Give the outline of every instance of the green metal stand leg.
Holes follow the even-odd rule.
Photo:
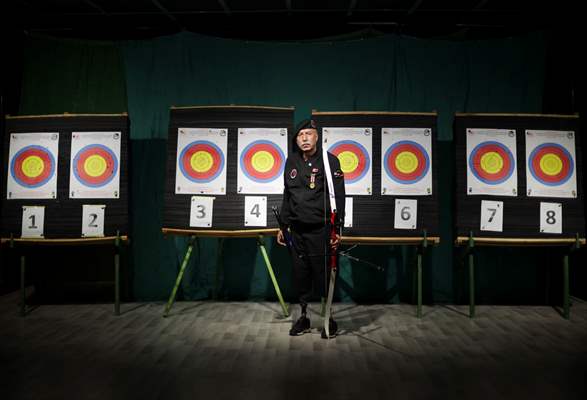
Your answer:
[[[423,257],[424,253],[428,246],[427,234],[427,230],[423,230],[423,239],[421,247],[418,249],[417,270],[417,318],[422,318],[422,269]]]
[[[325,313],[326,299],[323,297],[321,297],[321,308],[320,314],[324,319]]]
[[[25,277],[25,264],[26,260],[24,255],[21,255],[20,272],[20,283],[21,295],[20,314],[23,318],[26,314],[26,300]]]
[[[284,301],[277,281],[275,276],[269,259],[266,251],[262,235],[259,235],[257,241],[258,245],[260,248],[268,270],[270,276],[280,303],[285,317],[289,317],[289,312],[287,307]]]
[[[120,316],[120,238],[119,231],[117,231],[117,236],[115,242],[115,254],[114,258],[115,270],[115,303],[114,312],[115,316]]]
[[[469,312],[470,318],[475,318],[475,296],[474,263],[474,256],[472,253],[468,255],[469,261],[469,283],[470,301]]]
[[[565,254],[563,262],[563,286],[564,284],[563,293],[563,315],[565,319],[570,319],[570,308],[569,273],[569,255]]]
[[[195,237],[191,236],[187,250],[179,272],[177,277],[176,282],[171,294],[166,306],[164,317],[167,317],[170,310],[176,297],[177,291],[188,263],[190,257],[194,246]]]
[[[222,253],[223,246],[224,242],[224,238],[220,238],[218,244],[217,250],[216,271],[215,282],[213,294],[212,298],[215,300],[218,300],[220,288],[220,279],[223,274]]]
[[[422,255],[419,251],[417,258],[417,318],[421,318],[422,316]]]

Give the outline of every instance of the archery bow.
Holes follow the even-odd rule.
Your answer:
[[[330,232],[329,236],[330,240],[335,241],[337,232],[335,226],[337,215],[337,211],[336,200],[334,191],[334,187],[328,155],[328,153],[325,147],[323,147],[323,160],[327,184],[328,188],[331,213],[330,214]],[[336,263],[336,250],[331,247],[330,243],[327,244],[331,251],[325,253],[330,254],[329,259],[330,277],[324,319],[324,330],[326,338],[330,338],[329,324],[336,277],[337,268]]]

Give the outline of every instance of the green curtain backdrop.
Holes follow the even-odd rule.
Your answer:
[[[30,37],[25,41],[24,66],[20,111],[21,115],[76,113],[120,113],[127,111],[126,87],[122,56],[119,50],[112,42],[98,42]]]
[[[240,104],[296,107],[296,119],[305,118],[313,108],[324,111],[382,110],[389,111],[438,111],[440,180],[447,187],[441,191],[442,245],[430,250],[424,271],[424,301],[453,302],[466,300],[466,275],[452,246],[453,169],[452,120],[454,112],[541,112],[544,69],[544,38],[539,34],[515,38],[472,42],[456,42],[416,39],[389,35],[365,40],[301,43],[262,43],[212,38],[187,33],[149,40],[117,43],[31,38],[25,45],[25,66],[20,114],[128,111],[131,119],[131,254],[133,295],[136,300],[165,300],[171,291],[186,246],[185,239],[161,236],[166,141],[170,106]],[[180,299],[275,299],[261,255],[252,239],[199,239],[180,292]],[[342,259],[338,297],[342,300],[385,302],[412,301],[414,296],[413,281],[414,248],[402,246],[359,247],[353,254],[386,267],[384,274]],[[546,262],[530,251],[491,250],[478,259],[479,302],[508,298],[507,293],[521,293],[528,302],[540,301],[546,275],[536,269]],[[286,251],[267,239],[269,254],[286,297],[292,299],[290,265]]]
[[[544,73],[544,38],[539,34],[516,38],[473,42],[454,42],[418,39],[389,35],[364,40],[318,43],[285,43],[249,42],[206,37],[187,33],[144,41],[126,42],[122,44],[127,74],[128,110],[133,117],[132,137],[136,139],[167,138],[168,108],[173,105],[208,105],[241,104],[284,106],[295,106],[297,120],[309,115],[312,109],[324,111],[382,110],[426,112],[436,110],[439,114],[440,140],[449,140],[452,136],[451,124],[454,112],[537,112],[541,111]]]

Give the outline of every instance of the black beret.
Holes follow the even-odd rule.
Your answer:
[[[298,124],[296,128],[296,135],[300,131],[304,129],[317,129],[317,126],[314,120],[310,119],[305,119]]]

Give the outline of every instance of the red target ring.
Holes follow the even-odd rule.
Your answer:
[[[49,150],[44,147],[36,145],[31,145],[23,148],[15,154],[11,162],[10,169],[11,174],[15,181],[22,186],[29,188],[36,188],[41,186],[48,182],[53,177],[55,170],[55,159]]]
[[[81,184],[92,187],[102,187],[112,181],[118,169],[118,162],[116,157],[112,150],[105,146],[100,144],[92,144],[82,148],[76,155],[73,161],[74,175]]]
[[[529,168],[531,173],[534,178],[543,184],[550,186],[556,186],[561,185],[568,181],[572,175],[574,164],[571,154],[561,145],[554,143],[545,143],[536,147],[531,153],[529,159]],[[548,171],[544,167],[550,163],[554,170]],[[552,161],[554,161],[554,165],[552,166]]]
[[[413,141],[405,140],[396,143],[388,149],[384,157],[385,162],[384,164],[386,172],[391,179],[401,184],[412,184],[421,180],[427,173],[430,167],[429,157],[423,146]],[[402,170],[398,167],[396,162],[401,154],[407,155],[403,158],[412,159],[416,165],[413,169]]]
[[[469,166],[474,176],[484,183],[492,185],[500,184],[508,179],[514,172],[515,163],[512,152],[503,144],[493,141],[488,141],[479,144],[473,149],[469,158]],[[493,157],[492,152],[498,157],[496,161],[500,164],[495,172],[487,169],[483,167],[483,157]]]
[[[329,150],[330,152],[338,157],[341,164],[341,169],[343,170],[346,183],[353,183],[359,180],[365,176],[370,166],[370,159],[366,149],[359,142],[348,140],[343,140],[332,145]],[[345,164],[344,156],[346,154],[351,156],[345,158],[353,158],[346,163]],[[348,169],[349,165],[352,169]]]
[[[218,177],[223,170],[224,162],[224,157],[220,148],[210,141],[195,141],[185,147],[180,154],[179,159],[180,170],[185,177],[193,182],[200,183],[205,183],[210,182]],[[202,161],[197,169],[192,162],[194,156],[198,157],[198,153],[202,159]]]
[[[283,172],[285,161],[285,157],[281,149],[273,142],[265,140],[259,140],[253,142],[246,146],[241,155],[240,160],[241,169],[248,178],[259,183],[265,183],[270,182],[280,177]]]

